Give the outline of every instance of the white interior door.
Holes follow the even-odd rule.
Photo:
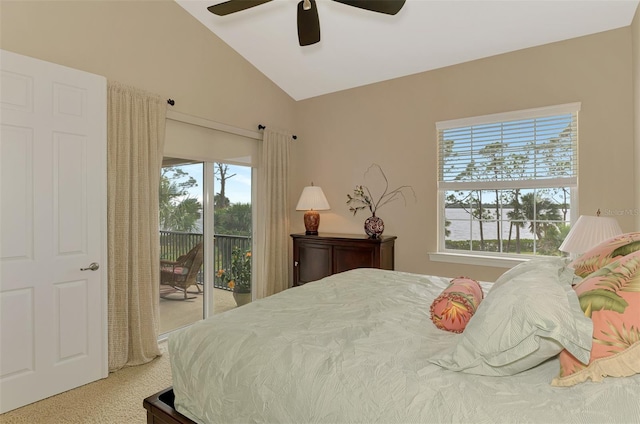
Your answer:
[[[0,50],[0,233],[0,413],[4,412],[107,376],[106,253],[106,78]],[[100,267],[81,271],[93,263]]]

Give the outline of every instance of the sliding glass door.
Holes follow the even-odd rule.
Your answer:
[[[161,241],[160,318],[160,334],[164,334],[197,321],[205,317],[232,309],[251,299],[252,230],[251,167],[212,162],[204,163],[185,159],[164,157],[160,190],[160,237]]]
[[[241,306],[251,301],[252,283],[252,209],[251,194],[252,172],[251,167],[233,165],[222,163],[215,163],[213,171],[214,177],[214,256],[215,274],[213,287],[217,289],[214,293],[214,313],[230,308],[226,302],[227,296],[217,296],[218,290],[232,292],[234,306]]]

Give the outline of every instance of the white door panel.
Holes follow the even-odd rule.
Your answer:
[[[106,283],[106,80],[101,77],[1,50],[0,101],[1,124],[0,131],[0,319],[0,413],[107,376]],[[97,271],[81,271],[93,262],[101,264]]]

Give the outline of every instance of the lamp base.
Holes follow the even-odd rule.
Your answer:
[[[307,235],[318,235],[318,229],[320,220],[320,216],[318,212],[314,210],[310,210],[304,213],[304,222]]]

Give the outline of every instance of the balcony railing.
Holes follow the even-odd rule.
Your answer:
[[[197,233],[190,233],[167,231],[160,231],[160,259],[171,260],[175,260],[180,256],[185,254],[194,246],[203,240],[203,234]],[[229,269],[231,265],[232,250],[237,246],[243,251],[251,251],[252,246],[250,237],[233,235],[216,235],[214,237],[214,270],[225,269]],[[227,290],[231,290],[221,284],[214,277],[214,287]],[[198,282],[203,284],[204,278],[203,266],[198,275]]]

